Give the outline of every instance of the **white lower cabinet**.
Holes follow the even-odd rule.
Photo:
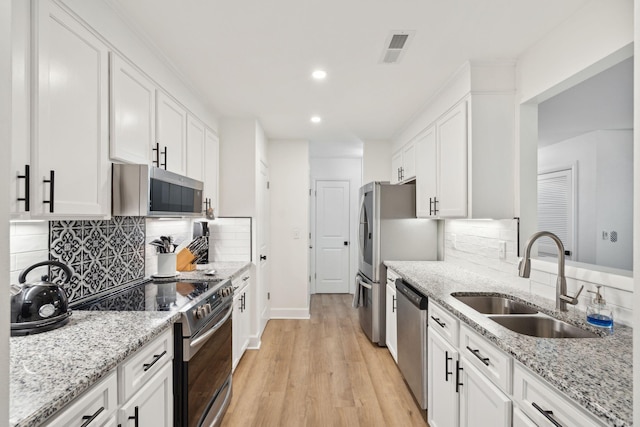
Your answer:
[[[468,427],[477,426],[510,427],[512,423],[512,401],[500,386],[505,378],[510,378],[511,363],[505,363],[500,351],[491,344],[475,334],[464,325],[458,334],[458,323],[448,317],[442,308],[430,302],[429,308],[430,316],[428,332],[428,422],[431,427]],[[449,327],[449,332],[443,335],[442,323]],[[457,337],[460,337],[460,346],[458,347]]]
[[[248,299],[251,294],[251,288],[250,283],[251,279],[250,272],[246,271],[240,276],[232,281],[234,289],[234,293],[232,321],[232,359],[233,357],[232,369],[234,370],[248,347],[250,339],[250,315]]]
[[[111,422],[117,408],[117,375],[114,370],[75,400],[58,415],[45,425],[53,427],[61,427],[86,425],[105,426],[112,426]]]
[[[537,427],[537,425],[518,408],[516,406],[513,410],[513,427]]]
[[[173,424],[173,372],[171,363],[167,363],[130,399],[122,405],[119,411],[119,423],[124,427],[129,426],[134,427],[171,427]]]
[[[387,274],[386,297],[386,312],[385,316],[386,320],[386,345],[394,360],[397,364],[397,306],[395,280],[398,277],[389,270]]]
[[[120,427],[171,427],[173,423],[173,343],[173,330],[169,329],[153,341],[147,344],[119,365],[105,377],[72,402],[50,421],[45,425],[55,427],[81,426]]]
[[[539,377],[531,372],[519,363],[515,363],[514,370],[514,400],[521,410],[533,421],[534,425],[543,426],[551,426],[558,425],[565,426],[598,427],[604,425],[559,392],[547,384]]]

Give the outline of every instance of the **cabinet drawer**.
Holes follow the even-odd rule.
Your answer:
[[[172,329],[169,329],[153,341],[142,348],[132,355],[132,357],[118,366],[119,385],[118,392],[118,399],[121,404],[125,402],[151,378],[165,364],[173,359],[173,340]]]
[[[236,294],[239,293],[250,283],[251,275],[249,270],[246,270],[240,275],[232,280],[232,285]]]
[[[428,307],[428,326],[433,328],[453,346],[458,347],[459,327],[459,320],[447,311],[436,304],[430,301]]]
[[[387,284],[389,284],[395,288],[395,281],[401,277],[393,270],[389,268],[387,270]]]
[[[566,427],[574,426],[589,427],[600,427],[605,425],[588,414],[574,402],[552,387],[528,371],[524,366],[516,362],[514,368],[514,400],[528,417],[539,426],[549,426],[560,425]],[[552,423],[552,418],[557,424]]]
[[[93,417],[92,421],[86,427],[109,425],[109,421],[111,416],[117,408],[117,376],[115,371],[113,371],[74,401],[69,406],[62,410],[62,413],[46,425],[53,427],[81,426]]]
[[[460,328],[460,353],[484,375],[505,392],[511,394],[512,374],[512,358],[494,345],[486,339],[474,332],[471,328],[463,323]]]

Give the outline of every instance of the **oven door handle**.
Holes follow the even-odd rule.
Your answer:
[[[191,341],[189,345],[191,349],[196,348],[205,341],[219,329],[229,318],[232,315],[233,307],[231,304],[228,311],[224,317],[218,322],[208,331],[203,335]]]

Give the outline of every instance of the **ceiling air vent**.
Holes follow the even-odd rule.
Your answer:
[[[409,42],[413,37],[416,31],[391,31],[385,42],[384,48],[380,62],[388,64],[398,63],[401,59],[405,52]]]

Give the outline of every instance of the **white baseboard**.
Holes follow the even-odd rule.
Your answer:
[[[259,350],[261,346],[261,339],[258,337],[251,337],[249,341],[249,343],[247,349],[255,350]]]
[[[271,308],[270,313],[270,319],[309,319],[310,317],[309,308],[301,309],[281,309]]]

